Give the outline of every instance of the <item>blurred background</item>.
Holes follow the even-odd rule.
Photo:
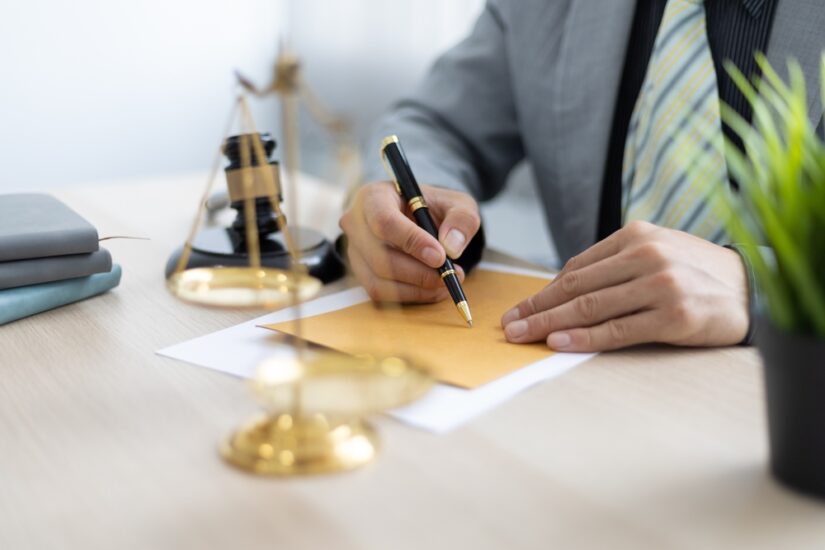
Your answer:
[[[191,0],[126,2],[107,0],[29,0],[25,2],[5,2],[0,10],[0,111],[4,127],[0,140],[4,168],[0,191],[45,190],[59,186],[117,182],[207,171],[222,133],[234,91],[233,70],[238,69],[261,85],[269,81],[279,39],[285,37],[302,59],[306,78],[325,104],[353,120],[358,139],[371,152],[375,144],[364,144],[368,127],[421,77],[436,56],[466,35],[482,7],[484,0],[337,0]],[[528,166],[518,167],[505,194],[482,206],[490,244],[532,261],[552,266],[555,255],[537,204]],[[307,116],[302,116],[302,169],[324,179],[336,179],[329,139]],[[257,124],[278,133],[278,109],[274,100],[254,102]]]

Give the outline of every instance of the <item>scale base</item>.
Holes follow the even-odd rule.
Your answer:
[[[370,463],[377,456],[378,440],[373,428],[359,418],[335,422],[320,414],[297,418],[289,414],[279,414],[257,419],[230,436],[220,447],[221,456],[229,463],[245,471],[259,475],[290,476],[339,472],[350,470]]]
[[[250,267],[250,259],[245,248],[243,235],[232,228],[212,227],[203,230],[195,236],[186,268],[239,267]],[[318,232],[307,228],[291,227],[290,230],[295,240],[298,250],[299,261],[308,271],[309,275],[318,279],[325,284],[339,279],[345,275],[345,267],[333,244]],[[260,233],[261,267],[288,271],[292,269],[292,260],[282,233]],[[165,275],[167,279],[175,273],[184,248],[183,245],[173,252],[166,264]]]

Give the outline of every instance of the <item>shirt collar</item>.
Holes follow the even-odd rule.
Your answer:
[[[745,8],[752,17],[758,17],[767,3],[767,0],[740,0]]]

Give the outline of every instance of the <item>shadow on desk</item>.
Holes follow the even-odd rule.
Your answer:
[[[783,486],[770,475],[766,460],[726,464],[706,474],[685,476],[670,483],[661,484],[643,497],[643,501],[659,503],[656,505],[672,507],[667,517],[681,516],[686,525],[694,525],[703,531],[702,540],[712,540],[717,547],[745,547],[762,545],[767,541],[773,541],[776,548],[793,548],[816,543],[818,534],[812,534],[812,530],[822,525],[825,503],[792,492]]]

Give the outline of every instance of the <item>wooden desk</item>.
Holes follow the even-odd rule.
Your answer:
[[[58,195],[99,226],[101,234],[148,235],[152,241],[110,241],[107,245],[125,270],[121,286],[108,295],[0,327],[0,548],[177,548],[391,549],[450,548],[823,548],[825,544],[825,505],[789,493],[766,474],[766,440],[759,363],[754,350],[742,348],[710,350],[647,348],[604,354],[561,378],[541,384],[453,433],[437,437],[384,418],[377,419],[385,447],[378,462],[362,470],[344,475],[287,480],[256,478],[227,467],[216,454],[216,442],[256,410],[245,384],[229,376],[156,356],[154,350],[250,319],[261,312],[215,311],[183,304],[165,292],[162,275],[166,255],[183,239],[202,183],[200,177],[181,177],[94,188],[60,190]],[[314,220],[334,229],[337,217],[324,214]]]

